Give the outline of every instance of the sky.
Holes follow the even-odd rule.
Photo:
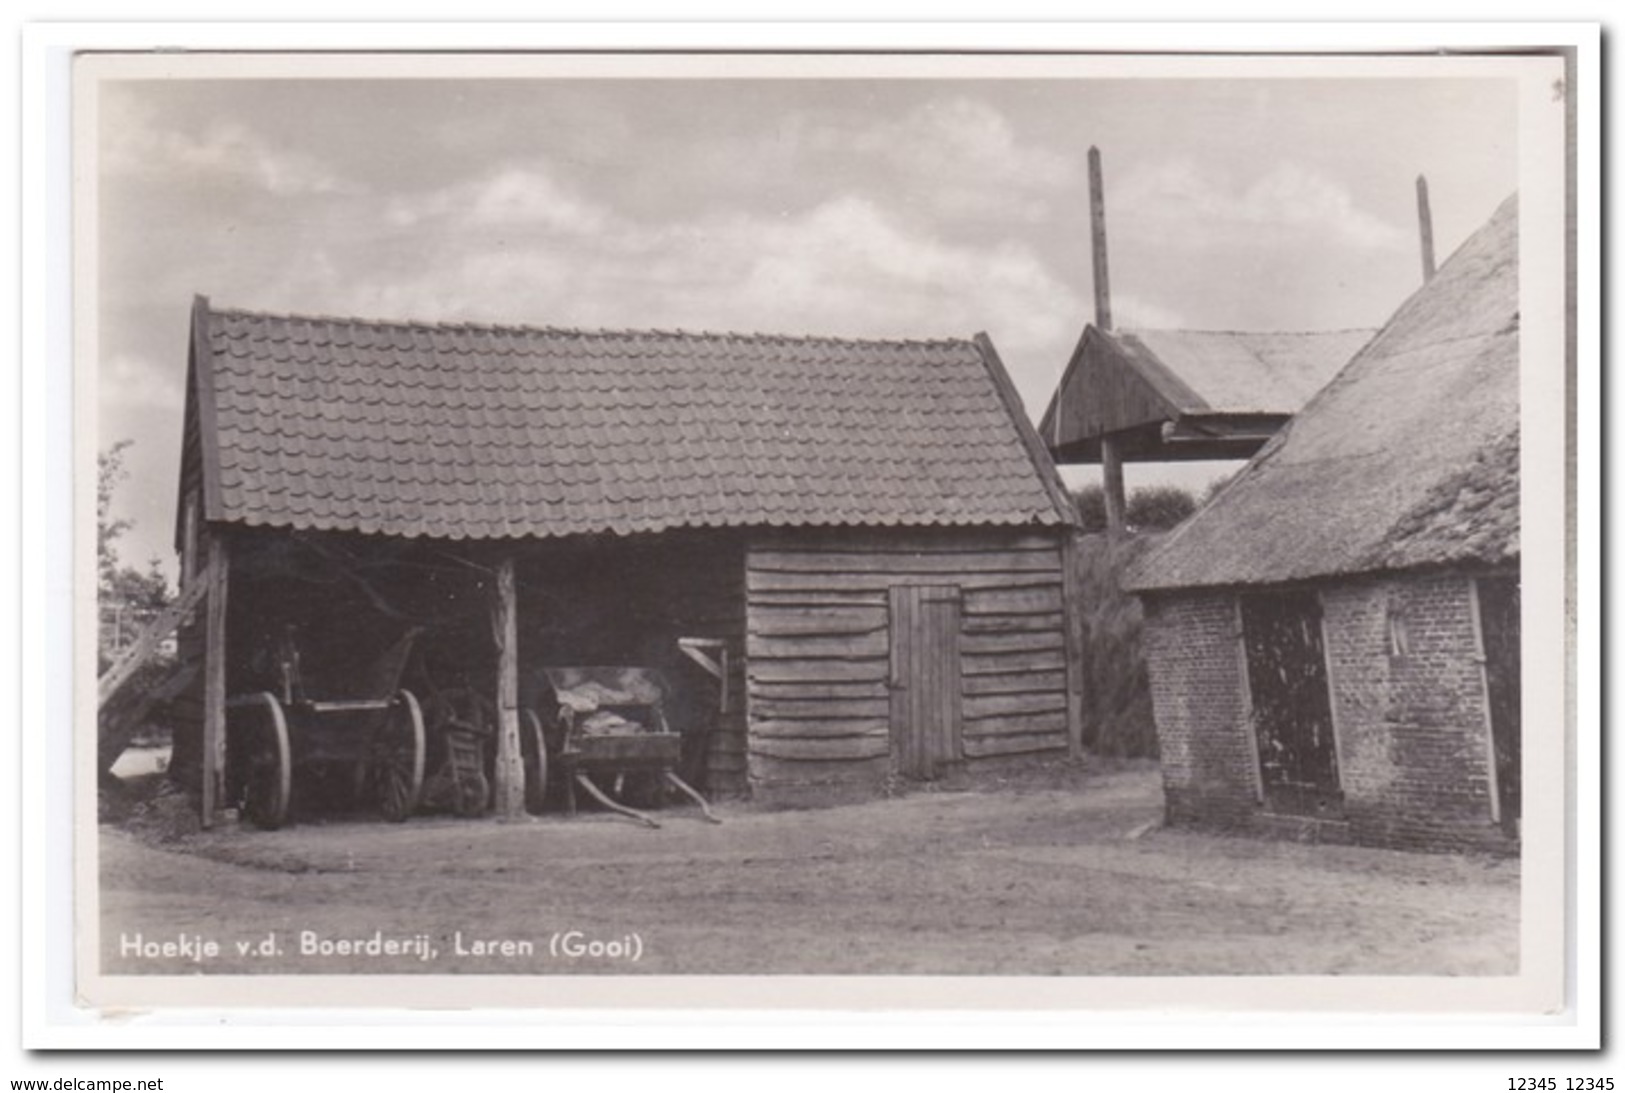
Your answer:
[[[1378,327],[1421,282],[1414,178],[1427,175],[1441,261],[1517,186],[1515,87],[1510,80],[1325,79],[672,80],[612,79],[121,80],[100,83],[97,143],[98,449],[130,439],[117,511],[134,522],[120,549],[126,563],[157,557],[169,572],[191,298],[202,293],[219,306],[372,318],[914,338],[991,336],[1033,418],[1041,414],[1092,308],[1086,153],[1092,143],[1103,153],[1114,322],[1120,328],[1303,330]],[[1228,467],[1208,464],[1179,468],[1131,467],[1128,485],[1167,481],[1199,488]]]

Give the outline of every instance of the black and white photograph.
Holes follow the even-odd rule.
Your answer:
[[[854,994],[916,1006],[1286,1005],[1538,1015],[1563,1006],[1570,722],[1572,307],[1572,50],[1375,55],[801,54],[81,54],[74,60],[76,521],[75,984],[82,1006],[721,1005],[851,1006]]]

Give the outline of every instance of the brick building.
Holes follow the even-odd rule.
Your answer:
[[[1513,196],[1397,313],[1333,381],[1208,504],[1146,557],[1127,581],[1145,602],[1146,642],[1169,822],[1422,849],[1515,849],[1518,839],[1520,754],[1517,198]]]

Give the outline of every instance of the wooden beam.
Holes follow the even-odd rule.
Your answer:
[[[1222,440],[1255,441],[1261,444],[1271,438],[1291,420],[1291,414],[1251,413],[1247,414],[1199,415],[1183,415],[1177,420],[1165,423],[1160,430],[1160,441],[1166,445],[1189,441]]]
[[[1475,577],[1468,580],[1468,602],[1474,646],[1472,659],[1476,662],[1483,699],[1483,724],[1485,736],[1487,783],[1491,823],[1500,824],[1502,819],[1500,801],[1499,780],[1490,697],[1487,652],[1484,639],[1479,579]]]
[[[202,599],[206,590],[206,582],[195,580],[184,588],[177,600],[152,620],[136,641],[114,662],[98,681],[98,703],[104,706],[140,668],[158,648],[166,636],[171,633]]]
[[[1092,238],[1093,277],[1096,324],[1097,328],[1110,331],[1112,327],[1109,280],[1107,264],[1107,245],[1101,156],[1097,147],[1091,146],[1088,152],[1088,160]]]
[[[1080,521],[1070,494],[1061,478],[1046,447],[1034,428],[1010,376],[990,338],[980,331],[973,339],[1002,403],[1026,450],[1034,470],[1063,521],[1075,527]]]
[[[1158,463],[1197,461],[1244,461],[1258,452],[1274,435],[1255,434],[1223,435],[1209,437],[1181,434],[1167,440],[1147,439],[1128,433],[1114,434],[1117,439],[1117,458],[1122,464],[1151,462]],[[1063,447],[1054,453],[1055,464],[1065,466],[1097,465],[1104,462],[1103,444],[1097,439]]]
[[[720,639],[711,639],[688,637],[678,637],[678,646],[681,652],[719,682],[718,714],[730,713],[729,675],[730,671],[729,655],[726,642]]]
[[[226,765],[226,631],[229,578],[229,554],[226,540],[219,532],[211,532],[207,537],[207,553],[205,631],[201,822],[206,829],[215,825],[218,810],[225,805],[224,776]]]
[[[1119,535],[1126,530],[1126,498],[1122,460],[1117,440],[1113,437],[1103,437],[1101,443],[1103,478],[1103,488],[1108,532]]]
[[[98,725],[98,774],[108,773],[129,745],[131,739],[156,706],[173,700],[192,684],[202,667],[196,660],[177,664],[168,676],[156,685],[125,701],[102,704]]]
[[[517,819],[524,815],[524,772],[519,738],[517,600],[514,557],[510,554],[504,556],[497,565],[494,595],[492,604],[493,624],[492,631],[498,646],[497,706],[498,714],[498,733],[495,766],[495,811],[500,819]]]
[[[199,295],[194,298],[191,320],[191,354],[196,383],[196,403],[205,520],[216,520],[224,518],[221,478],[214,368],[209,331],[210,304],[207,297]]]
[[[1250,757],[1255,801],[1262,806],[1265,802],[1265,789],[1263,777],[1262,758],[1258,739],[1257,722],[1258,712],[1254,703],[1250,680],[1250,666],[1247,650],[1245,622],[1240,595],[1232,598],[1235,630],[1239,696],[1244,715],[1240,727],[1245,734],[1248,753]]]

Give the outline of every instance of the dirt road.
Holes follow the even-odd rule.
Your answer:
[[[104,970],[110,973],[473,972],[488,974],[656,973],[931,974],[1501,974],[1516,971],[1519,871],[1516,861],[1271,842],[1162,830],[1158,775],[1148,768],[1068,775],[970,792],[928,793],[827,810],[773,813],[723,807],[726,825],[704,825],[693,810],[671,809],[657,832],[602,813],[512,824],[419,818],[400,826],[360,822],[308,824],[277,832],[222,830],[162,843],[107,824],[101,838]]]

